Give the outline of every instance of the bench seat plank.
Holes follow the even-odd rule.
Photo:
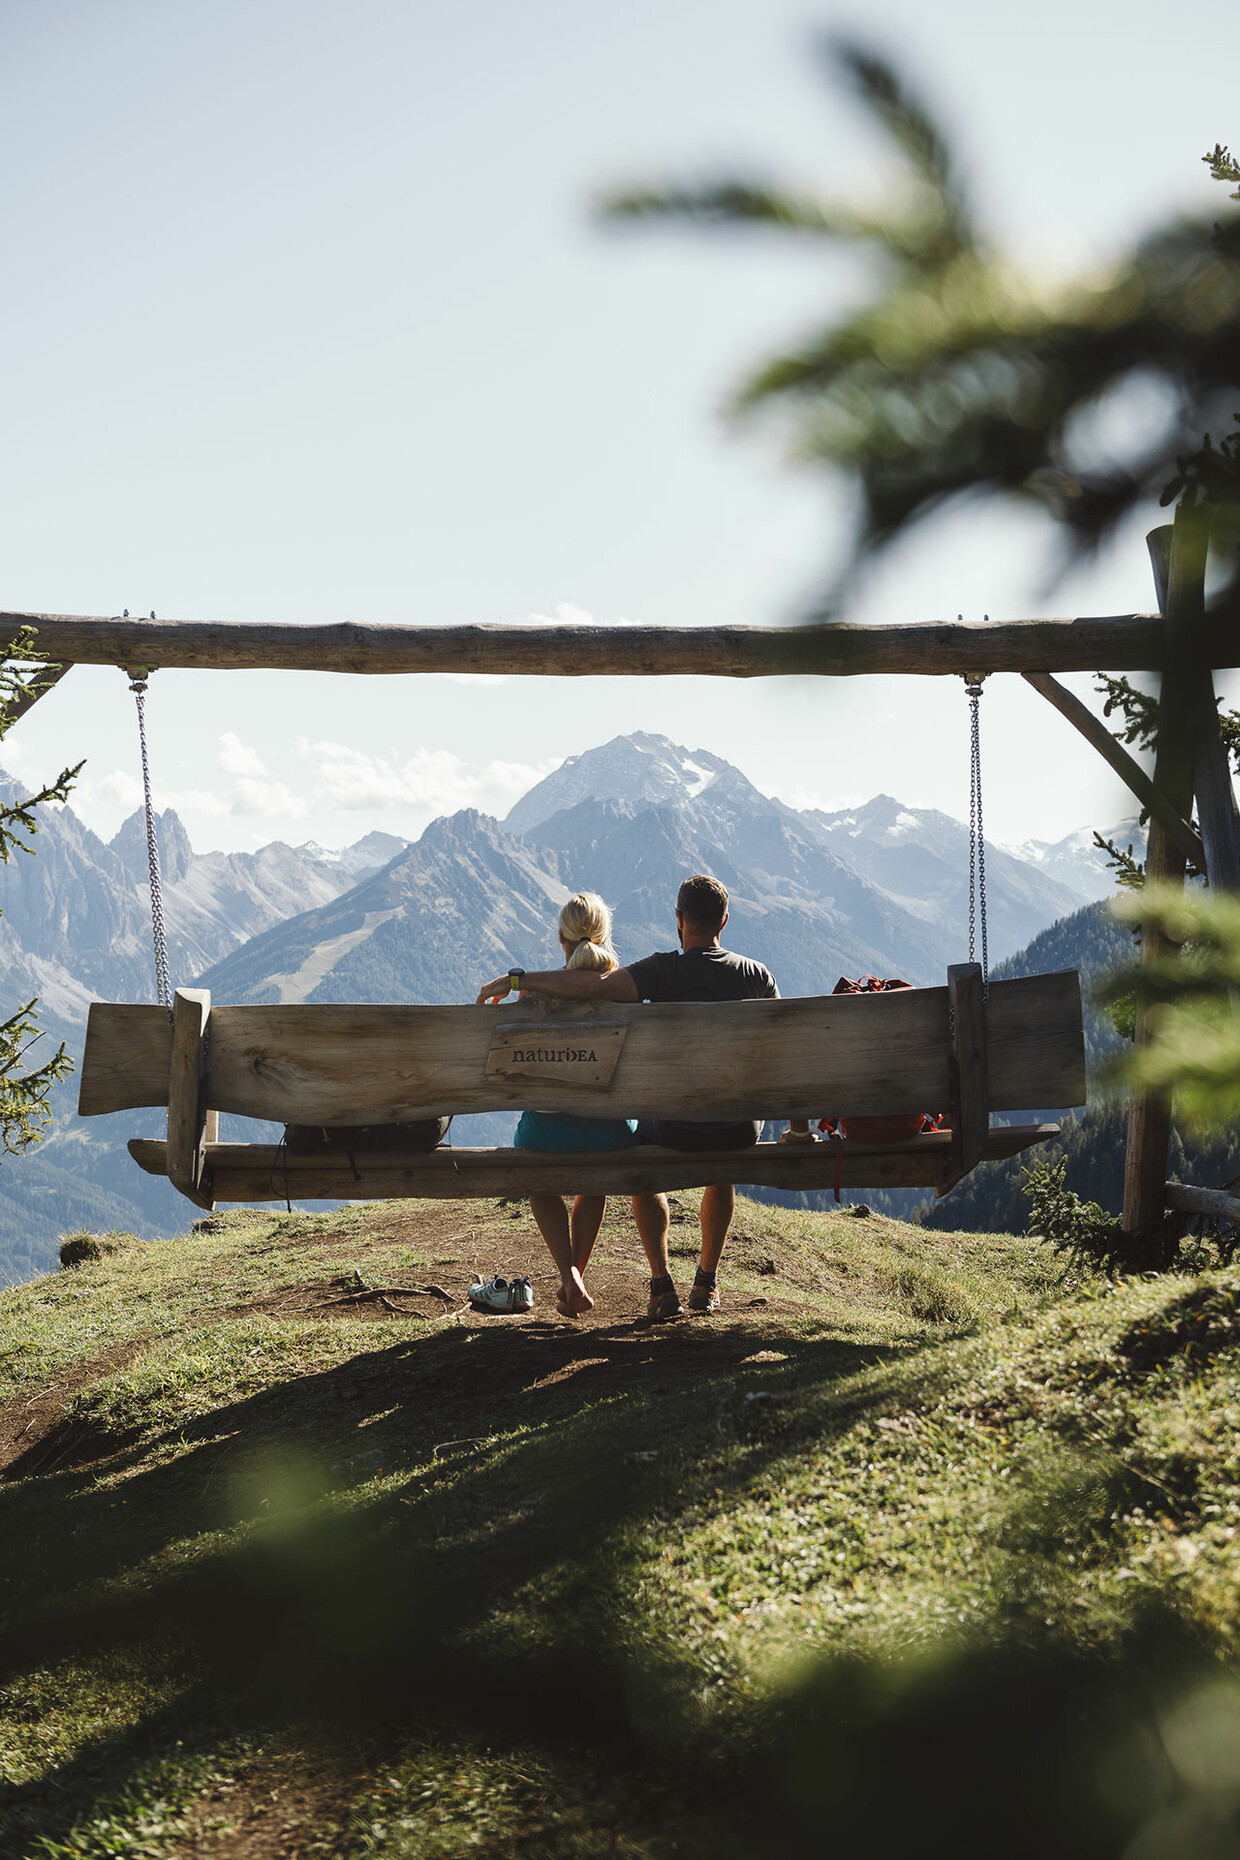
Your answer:
[[[693,1153],[642,1146],[627,1151],[560,1154],[514,1149],[456,1149],[444,1146],[430,1153],[357,1155],[355,1168],[347,1154],[294,1156],[282,1145],[208,1144],[205,1179],[215,1200],[254,1202],[311,1199],[526,1197],[532,1192],[625,1194],[696,1187],[718,1182],[792,1189],[830,1189],[835,1181],[836,1146],[825,1142],[808,1147],[765,1142],[737,1152]],[[886,1146],[848,1142],[842,1146],[841,1185],[849,1188],[934,1187],[944,1181],[952,1159],[952,1134],[944,1130]],[[1059,1134],[1056,1124],[993,1127],[986,1140],[985,1159],[1005,1158]],[[132,1139],[129,1152],[147,1173],[167,1173],[167,1145],[163,1139]]]
[[[346,1005],[213,1006],[203,1092],[205,1108],[286,1123],[327,1124],[399,1123],[444,1114],[533,1108],[607,1117],[784,1118],[942,1110],[952,1101],[946,987],[875,994],[714,1003],[565,1006],[553,1017],[545,999],[503,1008]],[[988,1110],[998,1112],[1082,1103],[1086,1093],[1079,979],[1072,971],[993,983],[987,1004]],[[82,1115],[167,1103],[170,1032],[165,1009],[95,1004],[90,1013],[79,1106]],[[544,1029],[553,1022],[559,1038],[586,1043],[592,1023],[627,1029],[609,1088],[594,1090],[564,1078],[487,1075],[494,1031],[524,1025]]]

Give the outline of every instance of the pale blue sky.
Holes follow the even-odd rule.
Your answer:
[[[953,128],[984,216],[1025,264],[1048,272],[1096,264],[1175,207],[1222,204],[1198,158],[1213,141],[1240,138],[1233,112],[1240,25],[1214,4],[1108,0],[1002,7],[966,0],[811,6],[768,0],[395,4],[395,0],[9,1],[0,10],[0,336],[0,605],[77,612],[133,611],[199,619],[468,621],[584,613],[605,621],[773,623],[794,616],[839,555],[848,511],[838,488],[783,465],[773,436],[728,432],[719,411],[737,375],[856,287],[845,263],[768,238],[600,230],[588,203],[609,182],[742,169],[880,192],[890,173],[852,105],[822,82],[807,50],[815,28],[860,31],[901,58]],[[766,791],[827,806],[883,791],[960,814],[968,807],[964,696],[957,682],[459,681],[164,672],[150,698],[157,800],[180,807],[197,846],[251,847],[273,837],[344,843],[375,827],[413,836],[435,813],[470,803],[501,814],[536,772],[619,731],[648,728],[731,757]],[[958,513],[909,540],[857,596],[853,619],[1144,609],[1152,604],[1140,522],[1089,572],[1044,595],[1048,535],[1036,518],[989,509]],[[1047,837],[1127,812],[1125,795],[1028,688],[1007,679],[986,696],[988,819],[1000,838]],[[26,778],[87,754],[78,810],[109,834],[136,796],[132,705],[119,672],[79,669],[11,735],[0,760]]]

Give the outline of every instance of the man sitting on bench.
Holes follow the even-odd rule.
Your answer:
[[[778,988],[769,971],[760,963],[725,950],[718,941],[728,918],[728,892],[719,880],[699,874],[684,881],[677,895],[676,914],[680,949],[656,953],[605,975],[583,970],[525,971],[519,982],[523,990],[577,1000],[606,1000],[618,1002],[719,1001],[778,997]],[[633,1197],[634,1216],[651,1271],[649,1317],[659,1320],[680,1315],[682,1307],[668,1267],[669,1208],[665,1194],[645,1193]],[[700,1212],[701,1260],[688,1301],[690,1313],[706,1314],[718,1308],[717,1271],[734,1211],[735,1188],[726,1182],[704,1188]],[[638,1142],[694,1151],[731,1150],[755,1144],[760,1134],[761,1122],[724,1123],[694,1120],[643,1120],[638,1127]],[[507,975],[483,987],[478,1003],[501,999],[510,989]]]

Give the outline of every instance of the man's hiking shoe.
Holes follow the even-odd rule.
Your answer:
[[[467,1296],[472,1309],[491,1314],[507,1314],[525,1312],[532,1308],[534,1301],[532,1285],[527,1276],[507,1280],[497,1274],[487,1284],[477,1279],[469,1286]]]
[[[677,1317],[684,1313],[676,1288],[672,1285],[669,1289],[651,1294],[648,1305],[647,1316],[651,1321],[660,1321]]]
[[[687,1304],[690,1314],[704,1315],[716,1312],[719,1308],[719,1295],[716,1287],[695,1283],[689,1293]]]

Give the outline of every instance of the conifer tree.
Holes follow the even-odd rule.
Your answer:
[[[56,1053],[39,1064],[30,1064],[31,1050],[43,1036],[38,1026],[37,996],[15,1007],[0,1023],[0,1144],[12,1155],[42,1140],[50,1120],[49,1097],[52,1087],[73,1068],[63,1042]],[[52,668],[43,666],[31,648],[32,633],[27,628],[0,654],[0,742],[34,700],[50,687]],[[19,801],[0,804],[0,862],[6,863],[16,854],[31,856],[36,848],[30,843],[38,831],[37,810],[51,802],[65,802],[82,765],[80,761],[38,792]]]

